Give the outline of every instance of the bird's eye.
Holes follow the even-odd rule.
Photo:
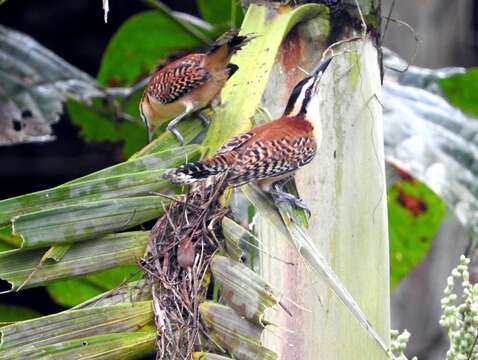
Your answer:
[[[306,91],[306,95],[305,93],[306,97],[310,97],[311,95],[311,90],[309,87]]]

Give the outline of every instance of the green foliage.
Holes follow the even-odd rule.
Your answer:
[[[55,282],[47,287],[48,292],[53,299],[59,304],[68,307],[75,306],[89,299],[116,287],[124,281],[131,281],[138,278],[138,270],[136,266],[124,266],[108,270],[103,271],[76,279]],[[133,278],[131,277],[137,275]]]
[[[4,251],[11,250],[17,247],[20,247],[22,242],[21,237],[16,235],[12,235],[12,230],[11,226],[6,226],[1,228],[0,229],[0,252]]]
[[[473,68],[462,74],[454,75],[445,79],[441,79],[439,83],[444,93],[451,103],[453,105],[459,108],[463,111],[473,116],[478,117],[478,68]]]
[[[99,82],[106,85],[115,86],[129,86],[148,75],[162,57],[173,51],[192,48],[201,45],[196,38],[167,15],[152,11],[136,14],[128,19],[113,36],[104,54],[98,75]]]
[[[145,301],[132,304],[122,304],[65,311],[31,320],[12,324],[0,328],[0,337],[3,341],[0,350],[0,359],[30,359],[34,358],[63,359],[93,358],[106,359],[100,356],[96,357],[83,356],[61,357],[57,356],[51,357],[46,349],[42,350],[43,346],[58,344],[57,350],[67,349],[61,343],[68,340],[78,339],[80,345],[83,338],[101,334],[116,333],[124,331],[136,331],[152,321],[152,311],[151,302]],[[127,358],[129,357],[105,357],[113,359]],[[88,345],[87,341],[84,346]]]
[[[123,111],[139,121],[131,122],[123,120],[112,120],[113,114],[104,115],[92,109],[101,109],[101,100],[97,99],[93,100],[91,108],[85,105],[70,99],[67,103],[67,108],[72,122],[80,128],[81,135],[86,142],[101,142],[106,141],[123,143],[123,155],[126,159],[147,143],[146,132],[145,128],[140,120],[138,108],[140,94],[137,93],[124,103]]]
[[[21,235],[24,241],[22,246],[29,248],[42,247],[76,242],[96,238],[97,236],[122,231],[158,217],[162,215],[164,208],[171,200],[155,196],[140,196],[96,201],[50,209],[26,214],[15,218],[13,222],[15,233]]]
[[[202,18],[212,24],[218,26],[221,30],[225,31],[232,27],[235,28],[239,28],[244,17],[244,13],[239,0],[198,0],[198,6]]]
[[[423,184],[415,180],[404,180],[396,183],[388,192],[389,229],[390,245],[391,287],[395,287],[403,277],[405,277],[415,266],[420,261],[424,258],[439,227],[445,212],[445,205],[441,199]]]
[[[117,360],[136,359],[152,352],[154,348],[155,333],[152,331],[142,331],[138,332],[126,332],[112,333],[80,338],[59,342],[44,346],[23,346],[17,351],[11,352],[2,359],[80,359],[113,359]]]
[[[63,251],[58,252],[62,260],[55,261],[45,255],[45,249],[21,250],[0,253],[0,279],[8,282],[11,286],[11,291],[16,291],[22,288],[40,286],[56,281],[92,274],[96,272],[121,266],[135,264],[140,257],[144,254],[144,250],[149,238],[149,231],[136,231],[111,234],[91,240],[72,245]]]
[[[0,304],[0,323],[5,322],[11,322],[27,320],[41,316],[41,314],[31,309],[24,307],[15,305],[15,306],[12,305]]]

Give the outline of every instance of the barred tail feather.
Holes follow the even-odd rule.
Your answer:
[[[250,36],[246,36],[238,35],[239,30],[231,30],[222,35],[221,37],[216,40],[209,52],[211,54],[223,48],[227,48],[227,53],[230,55],[241,49],[241,48],[254,37]]]
[[[229,79],[239,68],[236,64],[234,64],[230,63],[230,64],[227,65],[227,75]]]
[[[190,163],[181,166],[175,169],[173,169],[163,174],[163,178],[168,180],[175,184],[191,184],[198,181],[223,172],[227,170],[227,166],[225,160],[221,155],[207,160]]]

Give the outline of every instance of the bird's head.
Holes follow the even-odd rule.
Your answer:
[[[296,116],[301,114],[305,115],[307,113],[307,109],[313,104],[312,100],[317,91],[319,82],[322,75],[333,58],[328,58],[319,64],[312,74],[313,75],[308,76],[299,82],[294,88],[289,98],[288,103],[284,112],[283,116]]]

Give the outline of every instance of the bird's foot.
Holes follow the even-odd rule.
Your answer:
[[[297,198],[293,195],[283,191],[282,190],[274,189],[271,193],[275,206],[278,207],[282,203],[288,203],[293,206],[297,208],[302,209],[306,212],[309,218],[310,218],[311,214],[310,210],[302,199]]]
[[[210,122],[208,118],[204,114],[200,112],[199,114],[198,112],[198,116],[202,123],[203,127],[207,129],[209,125]]]
[[[167,127],[168,130],[177,138],[178,142],[182,145],[184,145],[184,139],[180,132],[179,131],[174,124],[170,123]]]

